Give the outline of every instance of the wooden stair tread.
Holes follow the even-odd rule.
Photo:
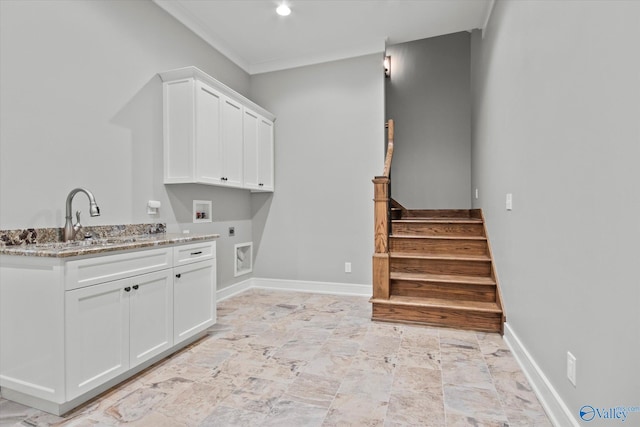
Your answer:
[[[427,282],[450,283],[463,284],[478,285],[495,286],[496,284],[495,280],[490,277],[480,276],[449,275],[443,274],[417,273],[399,272],[390,272],[390,280],[421,281]]]
[[[434,298],[414,297],[399,296],[393,295],[388,299],[375,299],[373,297],[370,301],[376,304],[399,305],[417,307],[446,309],[500,314],[503,312],[495,302],[486,302],[462,300],[455,300]]]
[[[472,218],[445,218],[423,217],[406,217],[402,219],[393,219],[392,222],[397,223],[426,223],[459,224],[463,224],[467,223],[472,224],[481,224],[483,220]]]
[[[389,237],[399,239],[420,239],[443,240],[472,240],[485,241],[488,239],[483,236],[467,236],[445,235],[398,235],[390,234]]]
[[[389,252],[390,258],[428,259],[433,260],[448,260],[467,261],[471,261],[490,262],[491,258],[486,255],[451,255],[445,254],[429,255],[418,253]]]
[[[374,256],[374,296],[372,300],[372,320],[426,325],[502,333],[505,319],[483,214],[480,209],[407,209],[391,199],[391,204],[384,209],[376,204],[378,218],[388,218],[385,213],[391,211],[390,221],[378,228],[375,243],[387,243],[379,247],[387,256]]]

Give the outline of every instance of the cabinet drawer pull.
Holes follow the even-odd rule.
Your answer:
[[[175,276],[176,278],[180,278],[181,276],[181,274],[176,274]]]
[[[190,256],[191,254],[191,256],[198,255],[202,254],[202,251],[198,251],[194,252],[191,252]]]
[[[130,292],[131,291],[131,287],[126,287],[123,289],[127,292]]]
[[[139,285],[133,285],[133,289],[135,290],[139,289]]]

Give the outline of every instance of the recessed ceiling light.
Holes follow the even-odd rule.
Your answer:
[[[281,5],[277,7],[276,11],[278,15],[282,16],[286,16],[290,15],[291,11],[291,9],[284,3],[281,4]]]

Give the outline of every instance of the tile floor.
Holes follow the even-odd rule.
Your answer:
[[[191,426],[550,426],[548,419],[505,343],[499,335],[376,322],[370,321],[371,309],[367,298],[262,290],[250,290],[218,304],[218,324],[211,329],[208,336],[63,417],[58,417],[0,399],[0,426]]]

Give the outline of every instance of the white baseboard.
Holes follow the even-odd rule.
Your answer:
[[[252,279],[248,279],[243,281],[224,288],[217,291],[216,296],[218,302],[222,301],[236,295],[241,293],[253,287],[252,284]]]
[[[371,297],[372,293],[372,285],[351,284],[330,282],[303,281],[259,278],[253,278],[253,288],[283,290],[324,294],[339,295],[362,296]]]
[[[217,291],[217,301],[222,301],[233,296],[252,288],[294,291],[301,292],[341,295],[371,297],[372,293],[372,285],[351,284],[330,282],[323,282],[257,278],[252,278]]]
[[[551,383],[519,339],[508,323],[505,323],[504,334],[504,339],[523,371],[531,386],[541,403],[553,425],[558,427],[571,426],[579,427],[579,424],[573,415]]]

